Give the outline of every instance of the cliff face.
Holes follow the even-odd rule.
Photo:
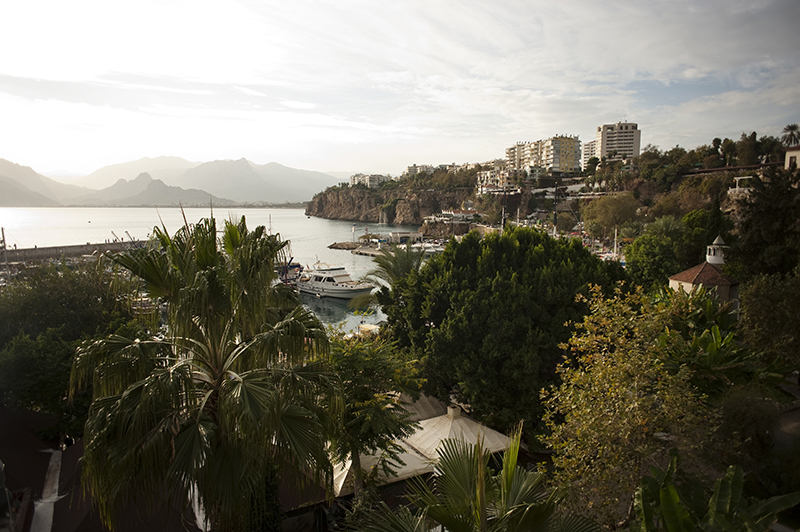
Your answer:
[[[472,195],[472,189],[414,191],[394,190],[383,192],[369,190],[348,188],[339,190],[327,191],[316,195],[306,207],[306,214],[323,218],[400,225],[421,225],[424,217],[439,212],[443,209],[459,209],[463,201]]]

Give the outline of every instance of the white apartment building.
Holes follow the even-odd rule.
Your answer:
[[[641,131],[636,123],[619,122],[615,124],[605,124],[597,128],[596,137],[595,156],[599,158],[605,157],[610,158],[608,154],[615,150],[616,155],[612,158],[616,160],[639,156],[640,153]]]
[[[433,174],[434,170],[435,170],[434,166],[430,165],[418,165],[414,164],[407,167],[407,168],[403,175],[407,175],[411,176],[419,174],[417,173]]]
[[[506,149],[506,166],[510,172],[526,171],[531,176],[543,171],[561,173],[575,173],[580,172],[581,148],[579,137],[575,135],[559,135],[546,139],[529,142],[519,142],[513,146]]]
[[[370,188],[375,188],[392,179],[388,176],[375,174],[369,175],[359,173],[351,176],[350,179],[350,186],[353,186],[357,184],[363,184]]]
[[[589,159],[597,156],[596,145],[596,139],[588,142],[583,145],[583,149],[582,164],[584,169],[587,169]]]

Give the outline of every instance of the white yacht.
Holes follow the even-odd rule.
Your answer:
[[[303,273],[297,281],[297,287],[300,292],[322,297],[345,299],[351,299],[360,295],[369,293],[375,286],[370,283],[352,280],[345,268],[341,266],[334,266],[318,262],[311,268]]]

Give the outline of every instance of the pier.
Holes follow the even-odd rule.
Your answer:
[[[109,251],[119,252],[134,248],[145,246],[145,241],[136,240],[134,241],[120,241],[116,242],[79,245],[26,248],[15,249],[5,246],[5,249],[0,248],[0,262],[5,263],[22,263],[32,261],[41,261],[65,258],[77,258],[85,256],[98,256],[103,253]]]

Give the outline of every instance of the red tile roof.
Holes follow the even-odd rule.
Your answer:
[[[704,263],[683,271],[672,276],[668,279],[688,283],[693,285],[720,286],[726,285],[730,286],[737,285],[739,282],[723,275],[721,269],[715,265],[704,262]]]

